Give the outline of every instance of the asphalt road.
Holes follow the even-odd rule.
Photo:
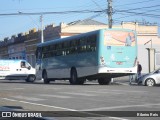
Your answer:
[[[22,112],[27,111],[36,112],[40,112],[42,117],[43,119],[64,120],[139,120],[143,119],[148,120],[160,120],[160,96],[159,92],[160,90],[160,86],[154,87],[139,86],[135,84],[131,85],[126,81],[116,81],[110,85],[100,85],[96,82],[87,82],[83,85],[70,85],[68,81],[60,81],[52,82],[49,84],[44,84],[40,81],[35,83],[26,83],[23,81],[18,81],[0,80],[0,112],[11,111],[17,111]]]

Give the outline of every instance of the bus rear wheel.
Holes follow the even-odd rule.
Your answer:
[[[71,70],[70,77],[70,81],[69,79],[70,84],[74,84],[73,85],[77,84],[77,80],[78,80],[77,76],[77,72],[75,68],[72,68]]]
[[[50,82],[47,76],[46,70],[45,72],[44,70],[43,75],[44,84],[49,84]]]
[[[76,68],[72,68],[71,70],[70,77],[69,82],[70,80],[70,84],[75,85],[80,85],[84,84],[85,80],[85,78],[78,78],[78,76]]]
[[[79,78],[78,80],[78,84],[81,85],[83,85],[86,80],[85,78]]]
[[[111,81],[111,77],[110,79],[103,78],[99,78],[98,81],[99,84],[102,85],[109,85]]]

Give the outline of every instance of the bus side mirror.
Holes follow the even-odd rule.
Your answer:
[[[28,70],[32,69],[31,68],[31,66],[28,66]]]

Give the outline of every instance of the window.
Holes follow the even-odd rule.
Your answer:
[[[62,49],[62,43],[58,43],[60,44],[56,44],[56,50],[58,50]]]
[[[50,50],[55,50],[56,48],[56,46],[54,45],[50,45]]]
[[[36,57],[37,59],[41,59],[42,55],[41,51],[41,47],[39,47],[38,49],[37,47],[36,53]]]
[[[66,41],[68,42],[64,42],[64,49],[66,49],[70,47],[70,41]]]
[[[22,61],[21,64],[21,68],[26,68],[26,65],[24,61]]]
[[[50,47],[49,46],[45,46],[42,48],[42,52],[45,53],[49,51]]]
[[[87,52],[92,52],[96,51],[96,39],[97,39],[96,35],[91,35],[89,36],[80,38],[66,41],[62,43],[63,42],[58,43],[43,47],[42,52],[43,50],[43,55],[41,57],[45,58],[57,56],[66,56],[71,54],[75,54]]]
[[[96,51],[96,42],[97,36],[95,35],[91,35],[93,36],[89,36],[87,39],[87,51]]]

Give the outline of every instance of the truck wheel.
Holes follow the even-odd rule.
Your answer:
[[[29,75],[26,80],[26,82],[34,82],[36,78],[36,76],[34,75]]]
[[[50,82],[47,76],[47,74],[45,70],[43,74],[44,84],[49,84]]]

